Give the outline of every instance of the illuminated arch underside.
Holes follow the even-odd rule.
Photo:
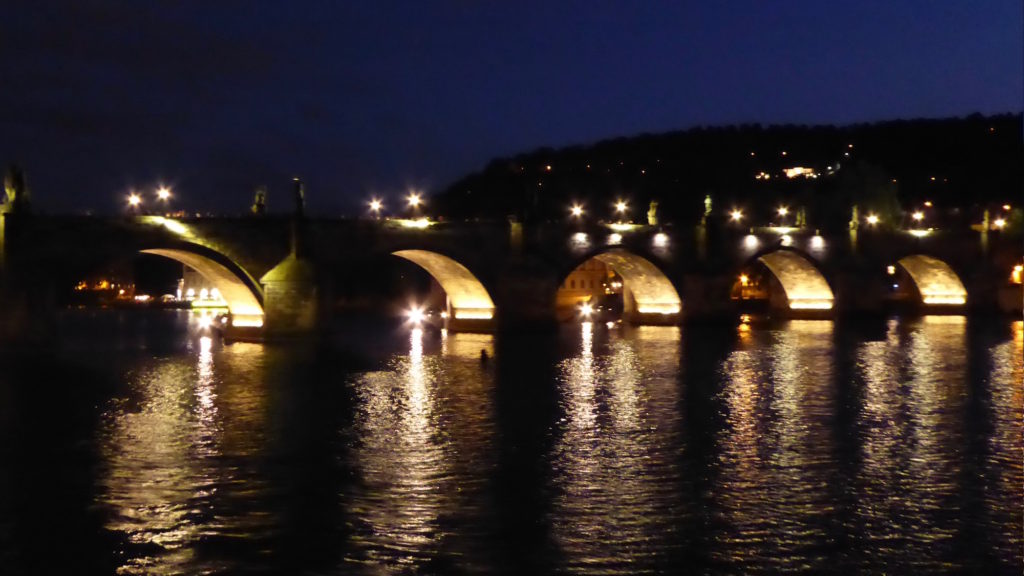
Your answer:
[[[783,287],[790,309],[830,310],[833,306],[834,296],[827,282],[818,269],[809,261],[798,253],[786,250],[780,250],[760,256],[759,260],[769,269]]]
[[[233,317],[232,324],[238,326],[262,326],[264,311],[258,299],[249,286],[227,267],[207,257],[189,251],[172,249],[145,249],[143,253],[158,255],[177,261],[194,269],[215,287],[220,293]]]
[[[665,274],[652,263],[644,258],[621,249],[614,249],[594,256],[621,276],[625,285],[632,293],[637,305],[637,312],[644,314],[675,314],[680,312],[682,303],[676,290]]]
[[[922,297],[924,305],[962,305],[966,303],[967,292],[957,274],[945,263],[940,260],[924,255],[912,255],[899,260],[898,264],[907,271],[917,287]]]
[[[465,266],[450,258],[437,253],[423,250],[403,250],[392,253],[394,255],[406,259],[422,267],[439,283],[447,295],[451,308],[453,317],[457,319],[490,319],[494,317],[495,306],[485,287]]]

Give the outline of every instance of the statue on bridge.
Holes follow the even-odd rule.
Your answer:
[[[294,177],[293,180],[294,184],[293,195],[295,206],[295,216],[300,217],[304,216],[305,196],[304,185],[299,177]]]
[[[657,211],[658,203],[656,200],[652,200],[649,205],[649,209],[647,214],[648,225],[652,226],[656,226],[658,222]]]
[[[251,207],[251,211],[254,215],[261,216],[266,214],[266,202],[267,190],[265,186],[258,186],[255,192],[254,202]]]
[[[4,179],[4,187],[6,195],[6,204],[4,207],[6,212],[24,212],[29,209],[30,201],[30,192],[23,172],[17,165],[11,164],[8,169]]]

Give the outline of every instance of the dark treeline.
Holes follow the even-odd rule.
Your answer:
[[[515,218],[538,221],[564,219],[572,202],[584,204],[588,218],[613,219],[613,204],[619,197],[628,200],[633,221],[644,221],[650,201],[657,201],[660,221],[678,224],[694,223],[704,214],[706,197],[710,196],[717,215],[737,206],[751,223],[769,221],[779,205],[787,205],[810,226],[832,229],[848,226],[854,205],[862,213],[878,213],[887,225],[899,225],[906,212],[931,200],[937,220],[971,221],[990,205],[1019,204],[1024,183],[1024,148],[1020,113],[985,117],[977,114],[963,118],[903,120],[845,126],[747,125],[699,128],[662,134],[649,134],[560,149],[544,148],[510,158],[495,159],[482,171],[463,177],[436,196],[434,208],[439,215],[450,218]],[[786,177],[785,168],[809,167],[817,177]]]

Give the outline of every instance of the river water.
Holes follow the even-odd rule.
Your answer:
[[[815,320],[674,328],[566,324],[558,334],[504,335],[445,334],[352,319],[329,345],[311,348],[222,343],[196,333],[188,312],[72,312],[62,320],[59,341],[45,349],[0,352],[0,572],[7,574],[86,574],[689,573],[1023,573],[1024,329],[1020,321],[939,316],[883,320],[854,324]]]

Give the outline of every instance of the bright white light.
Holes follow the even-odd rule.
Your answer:
[[[1011,209],[1011,205],[1007,204],[1005,204],[1001,207],[1004,211],[1008,211]]]
[[[744,238],[744,245],[749,249],[753,249],[759,245],[759,241],[756,235],[750,234]]]
[[[382,201],[376,198],[372,198],[369,203],[369,209],[375,213],[379,213],[383,207]]]
[[[1006,223],[1005,219],[1001,218],[999,218],[994,221],[995,228],[1001,228],[1005,227]]]
[[[617,244],[621,243],[622,239],[622,235],[618,233],[611,233],[608,238],[608,244]]]
[[[454,316],[457,319],[465,319],[488,320],[493,318],[493,309],[486,309],[482,308],[480,309],[455,309]]]
[[[615,207],[616,211],[620,213],[620,214],[625,212],[627,210],[628,206],[626,202],[622,200],[620,200],[616,202]]]
[[[209,293],[208,289],[204,288],[203,287],[200,291],[199,295],[200,299],[204,300],[208,299],[209,295]]]
[[[573,217],[581,217],[583,213],[583,209],[581,205],[577,204],[571,206],[570,211]]]
[[[784,206],[779,208],[778,207],[778,212],[779,216],[786,216],[788,213],[788,208]]]
[[[422,308],[415,306],[406,311],[406,315],[409,322],[413,324],[417,325],[422,323],[425,317],[424,312]]]
[[[210,290],[210,297],[213,299],[220,299],[221,295],[219,289],[215,287]]]
[[[811,238],[810,245],[812,249],[817,249],[819,250],[824,248],[825,244],[823,237],[819,235],[816,235]]]
[[[879,222],[879,218],[877,215],[873,214],[869,214],[866,218],[867,223],[871,225],[875,225]]]
[[[792,309],[826,310],[832,309],[833,305],[832,300],[825,300],[791,300],[788,306]]]
[[[921,221],[924,217],[924,216],[923,212],[919,211],[913,213],[912,218],[917,221]]]
[[[434,224],[425,217],[424,218],[414,219],[398,219],[397,221],[400,226],[408,228],[425,229]]]
[[[909,231],[910,234],[916,237],[922,237],[927,236],[930,232],[930,230],[924,229],[914,229]]]
[[[734,209],[730,214],[732,221],[736,222],[740,221],[743,217],[743,212],[737,209]]]
[[[138,206],[141,202],[141,197],[135,193],[131,193],[128,198],[128,204],[133,207]]]
[[[889,265],[886,269],[888,275],[895,275],[896,271],[895,266],[893,265]]]
[[[577,244],[586,244],[588,241],[588,237],[586,233],[582,232],[578,232],[573,235],[573,241]]]
[[[781,238],[781,244],[784,246],[791,246],[793,241],[791,236],[787,235],[789,234],[784,234]]]
[[[966,300],[964,297],[958,296],[928,296],[923,298],[923,303],[927,305],[961,305],[965,304]]]
[[[677,304],[658,304],[649,304],[637,307],[637,312],[643,314],[660,314],[664,315],[675,314],[680,311],[680,306]]]
[[[195,291],[193,288],[189,288],[186,292],[186,297],[189,298],[194,298],[195,296]]]
[[[610,321],[609,321],[607,322],[606,323],[606,328],[610,329],[614,327],[614,322]]]
[[[667,234],[663,233],[656,233],[653,238],[653,242],[654,246],[659,247],[663,247],[667,246],[668,242],[668,238]]]
[[[418,206],[422,203],[422,199],[420,193],[411,192],[407,197],[407,199],[409,206],[414,208]]]
[[[157,195],[159,199],[165,201],[169,199],[171,195],[170,190],[166,187],[161,186],[157,191]]]
[[[607,225],[609,228],[617,232],[624,232],[633,230],[639,227],[639,225],[630,223],[612,223]]]
[[[210,327],[212,323],[211,317],[203,315],[198,320],[198,324],[200,328],[205,329]]]
[[[234,327],[253,327],[258,328],[263,326],[263,320],[262,316],[255,315],[251,316],[233,316],[231,322]]]
[[[580,314],[584,317],[590,317],[593,312],[592,306],[588,303],[583,303],[580,309]]]

